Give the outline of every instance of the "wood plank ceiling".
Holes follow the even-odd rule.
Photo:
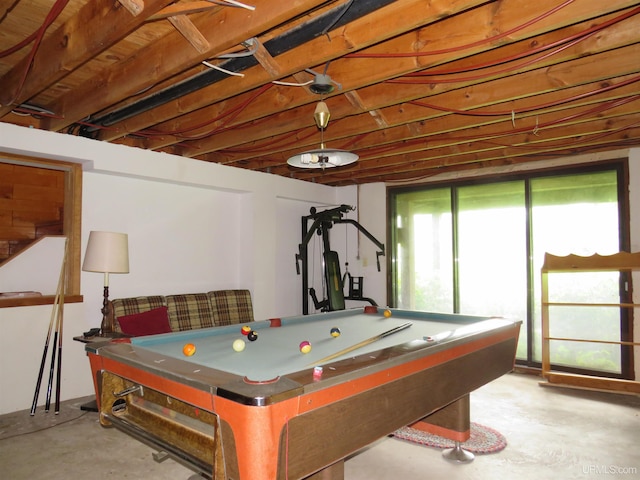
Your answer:
[[[173,1],[169,0],[0,0],[0,121],[81,136],[330,185],[415,181],[440,172],[482,168],[640,145],[640,0],[336,0]],[[349,166],[320,169],[300,169],[286,164],[291,155],[319,147],[322,135],[326,146],[356,152],[361,160]],[[323,135],[314,122],[314,108],[323,99],[332,113]],[[324,94],[312,93],[310,82],[326,74],[334,91]]]

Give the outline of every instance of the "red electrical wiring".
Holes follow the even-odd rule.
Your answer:
[[[254,143],[253,147],[242,148],[226,149],[219,151],[222,153],[248,153],[262,150],[267,147],[272,147],[277,144],[279,149],[293,146],[302,140],[305,140],[315,135],[316,131],[310,131],[309,133],[302,136],[298,136],[299,131],[301,130],[289,132],[288,134],[282,135],[275,139],[267,140],[261,143]],[[295,137],[294,140],[281,143],[291,137]],[[352,141],[356,141],[360,138],[369,134],[363,134]],[[227,163],[234,163],[241,160],[236,160]],[[346,146],[341,147],[346,149]],[[334,124],[339,122],[335,121]]]
[[[636,76],[622,82],[604,87],[577,95],[552,102],[544,103],[521,109],[516,109],[505,111],[493,111],[471,110],[467,111],[444,107],[439,106],[432,104],[425,103],[421,101],[409,101],[408,103],[414,105],[432,109],[449,113],[453,113],[461,115],[474,116],[500,116],[524,113],[560,105],[573,101],[585,98],[610,91],[640,81],[640,76]]]
[[[427,52],[421,52],[399,53],[392,54],[384,53],[377,54],[373,53],[354,53],[346,55],[346,57],[353,58],[391,58],[412,57],[438,55],[460,51],[490,43],[513,34],[538,22],[552,15],[563,8],[574,2],[576,0],[568,0],[563,3],[544,13],[539,16],[532,19],[525,23],[494,36],[464,45],[455,47]]]
[[[574,120],[595,115],[614,108],[636,101],[640,100],[640,95],[636,95],[629,97],[610,101],[576,114],[566,116],[552,121],[540,123],[536,127],[536,132],[544,128],[555,126]],[[490,137],[497,138],[516,133],[525,133],[532,129],[528,127],[513,128],[491,134]],[[481,134],[477,135],[450,137],[446,139],[449,141],[488,141],[484,135]],[[368,153],[362,153],[360,158],[367,158],[384,151],[389,147],[382,146],[366,149]],[[422,137],[412,140],[408,140],[402,144],[408,147],[425,143],[426,139]]]
[[[443,75],[447,75],[477,70],[503,64],[553,48],[559,45],[559,47],[545,54],[517,65],[474,76],[462,78],[458,77],[451,79],[437,79],[438,83],[453,83],[481,79],[499,73],[503,73],[516,70],[535,63],[550,57],[589,38],[599,32],[615,24],[625,20],[640,13],[640,6],[602,24],[591,27],[583,31],[555,42],[508,57],[501,58],[493,61],[464,68],[445,70],[431,70],[406,74],[403,78],[388,80],[387,83],[415,84],[429,83],[433,83],[433,80],[425,81],[406,80],[407,77],[433,77]]]
[[[61,13],[70,0],[56,0],[39,29],[22,42],[15,46],[1,53],[0,56],[8,55],[17,51],[32,42],[35,42],[27,58],[27,63],[20,79],[17,89],[9,103],[13,104],[17,101],[23,88],[30,70],[33,64],[33,61],[46,31],[53,22]]]
[[[286,147],[294,144],[301,140],[305,140],[315,134],[315,132],[311,132],[301,137],[297,137],[298,131],[293,131],[286,134],[259,144],[255,144],[251,147],[227,149],[224,149],[223,152],[228,153],[250,153],[262,150],[267,147],[272,147],[280,144],[280,147]],[[292,137],[296,137],[294,141],[286,141]]]
[[[553,146],[555,148],[561,148],[569,146],[573,146],[582,143],[592,142],[596,140],[640,126],[640,122],[634,122],[634,123],[627,125],[608,131],[589,134],[581,134],[578,138],[568,141],[560,143],[552,144],[549,142],[544,142],[544,145],[539,146],[534,144],[513,145],[503,144],[497,142],[481,141],[482,143],[486,143],[490,145],[497,145],[503,147],[518,149],[528,149],[549,148],[549,146]]]
[[[224,130],[224,126],[233,120],[249,106],[253,101],[272,87],[271,83],[264,85],[255,91],[250,97],[239,104],[215,117],[200,124],[180,130],[168,131],[161,131],[150,129],[142,130],[135,133],[140,135],[150,137],[157,136],[172,135],[185,140],[199,140]],[[221,125],[208,132],[191,137],[184,134],[205,127],[206,127],[226,117],[226,121]]]

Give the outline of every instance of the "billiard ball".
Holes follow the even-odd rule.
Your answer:
[[[386,309],[383,314],[384,316],[384,317],[388,318],[392,316],[392,312],[388,309]]]
[[[301,353],[305,354],[310,352],[311,350],[311,343],[308,341],[304,341],[300,343],[299,348]]]
[[[233,343],[233,345],[232,346],[234,351],[239,352],[243,351],[244,350],[246,345],[243,339],[236,339]]]
[[[195,345],[191,343],[188,343],[183,346],[183,354],[186,356],[191,356],[195,354],[196,350],[196,349]]]
[[[252,330],[248,333],[247,337],[249,341],[253,341],[257,340],[258,336],[257,332],[256,332]]]
[[[340,336],[341,332],[339,328],[337,327],[332,327],[330,331],[330,335],[335,338]]]
[[[243,335],[247,335],[253,330],[249,326],[246,325],[241,328],[241,332]]]

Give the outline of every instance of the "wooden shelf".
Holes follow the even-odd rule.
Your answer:
[[[640,394],[640,382],[636,381],[557,372],[552,371],[550,359],[550,341],[559,341],[582,342],[630,346],[634,348],[639,347],[640,343],[631,341],[613,341],[594,339],[561,338],[550,336],[550,306],[637,308],[640,304],[628,303],[549,302],[549,288],[548,273],[554,273],[603,272],[608,271],[629,272],[640,269],[640,253],[620,252],[616,254],[605,256],[600,255],[586,256],[571,255],[563,256],[557,256],[546,253],[541,273],[541,292],[542,300],[541,304],[542,328],[542,376],[550,384],[579,388]]]
[[[630,303],[601,303],[567,302],[546,302],[542,305],[551,306],[572,306],[595,307],[618,307],[633,308],[640,307],[640,304]]]
[[[0,298],[0,308],[43,305],[53,305],[55,300],[55,295],[44,295],[42,296],[8,298]],[[70,303],[79,303],[83,301],[83,295],[65,295],[64,300],[65,304]]]
[[[620,393],[629,394],[640,395],[640,382],[628,380],[590,376],[556,372],[548,372],[545,378],[550,386],[559,386],[570,387],[580,389]]]
[[[569,255],[565,256],[558,256],[547,253],[545,255],[545,260],[542,268],[542,272],[553,272],[557,273],[566,272],[587,271],[591,272],[604,271],[623,271],[640,270],[640,253],[620,252],[612,255],[601,255],[597,254],[590,256]]]

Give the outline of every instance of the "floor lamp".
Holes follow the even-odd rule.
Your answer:
[[[128,241],[128,235],[123,233],[96,231],[91,231],[89,237],[82,269],[83,271],[104,273],[104,294],[103,307],[101,311],[103,315],[101,326],[101,334],[110,333],[112,329],[108,319],[109,309],[108,299],[109,291],[109,273],[115,273],[120,274],[129,272]]]

